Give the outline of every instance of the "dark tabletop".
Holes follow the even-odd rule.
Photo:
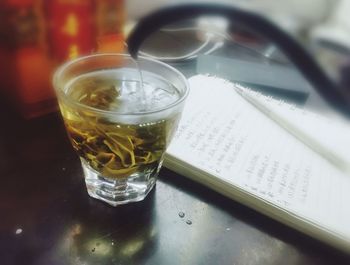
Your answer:
[[[1,103],[0,117],[2,121],[0,143],[1,182],[0,189],[0,264],[52,265],[59,264],[346,264],[350,264],[349,257],[304,235],[289,228],[166,169],[162,169],[156,187],[144,201],[115,208],[89,197],[86,191],[79,162],[69,143],[63,127],[61,119],[57,113],[29,121],[22,120]]]

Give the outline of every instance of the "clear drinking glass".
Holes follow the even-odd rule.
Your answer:
[[[56,71],[53,81],[64,122],[73,147],[80,157],[88,193],[93,197],[104,201],[114,206],[144,199],[155,184],[157,176],[162,164],[164,153],[175,131],[184,105],[184,101],[188,93],[188,86],[186,78],[177,70],[161,62],[141,57],[138,61],[138,66],[130,56],[122,54],[97,54],[76,59],[65,64]],[[144,81],[141,86],[141,77]]]

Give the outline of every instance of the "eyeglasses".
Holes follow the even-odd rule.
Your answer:
[[[188,4],[175,6],[159,10],[141,19],[129,36],[127,43],[130,54],[136,59],[138,54],[146,55],[169,62],[187,61],[198,57],[198,54],[208,55],[216,52],[222,47],[224,42],[228,41],[238,49],[242,49],[247,53],[255,54],[258,58],[282,64],[287,58],[304,77],[334,109],[346,116],[350,116],[350,96],[345,88],[341,86],[329,77],[315,59],[296,39],[263,16],[252,12],[225,5],[211,4]],[[156,55],[162,49],[170,53],[167,55]],[[158,41],[158,45],[150,44],[157,34]],[[282,56],[271,56],[276,50],[281,51]],[[196,43],[193,47],[186,45],[186,41],[191,44]],[[153,49],[146,49],[153,45]],[[233,38],[231,32],[235,33]],[[177,40],[181,37],[182,41]]]

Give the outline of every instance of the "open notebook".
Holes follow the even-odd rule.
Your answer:
[[[300,110],[279,101],[267,98],[256,93],[218,78],[199,75],[189,79],[191,89],[178,130],[166,154],[164,165],[168,168],[207,186],[218,192],[300,231],[350,253],[350,177],[347,169],[350,164],[350,129],[347,124],[324,119],[315,114]]]

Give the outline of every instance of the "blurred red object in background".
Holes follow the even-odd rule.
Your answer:
[[[47,34],[50,51],[54,59],[58,60],[59,62],[74,58],[82,54],[88,54],[92,52],[95,47],[94,43],[95,43],[94,39],[95,33],[93,12],[95,10],[93,1],[89,0],[70,1],[56,0],[51,1],[47,1],[45,7],[45,13],[48,21],[49,21]]]
[[[109,0],[99,0],[96,9],[96,21],[97,29],[96,33],[97,47],[97,52],[119,52],[123,51],[125,47],[124,44],[123,27],[125,19],[125,12],[124,5],[122,1]]]
[[[57,105],[51,82],[53,72],[61,63],[79,56],[99,52],[123,52],[124,48],[123,26],[124,22],[124,0],[54,0],[50,1],[38,0],[6,0],[0,2],[0,18],[2,22],[0,26],[0,88],[2,92],[25,118],[35,117],[57,110]]]

